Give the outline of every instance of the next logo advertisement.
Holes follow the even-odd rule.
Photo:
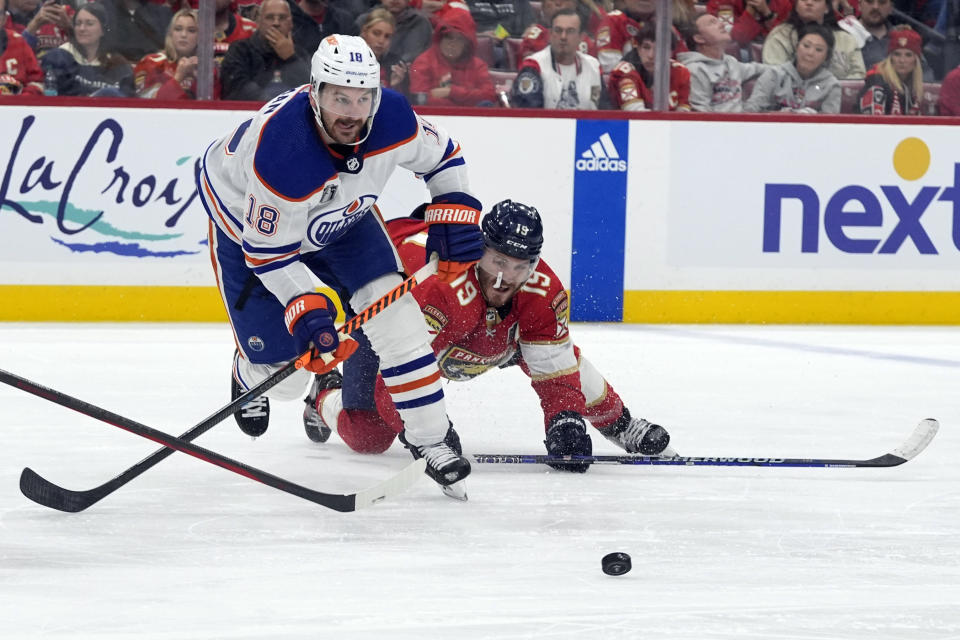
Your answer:
[[[908,184],[923,179],[932,164],[929,146],[921,138],[907,137],[897,144],[892,156],[892,167],[902,184],[848,184],[831,193],[820,193],[811,185],[800,183],[769,183],[765,185],[764,197],[762,246],[765,253],[791,252],[816,253],[822,250],[821,228],[829,245],[840,252],[852,254],[893,254],[912,251],[927,255],[960,250],[960,162],[953,163],[952,182],[942,185],[919,183],[915,186]],[[783,225],[797,225],[797,215],[783,212],[790,200],[800,202],[799,223],[801,231],[799,245],[786,246],[781,240]],[[938,235],[936,242],[925,224],[924,215],[927,222],[940,223],[941,231],[943,220],[949,220],[951,233]]]

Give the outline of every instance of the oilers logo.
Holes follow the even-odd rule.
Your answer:
[[[258,336],[254,335],[249,337],[247,341],[248,346],[252,351],[259,352],[263,350],[265,346],[264,341]]]
[[[364,214],[372,208],[377,200],[376,196],[368,194],[359,197],[347,206],[320,213],[312,218],[308,227],[307,236],[313,244],[319,247],[325,246],[340,236],[354,224],[360,220]]]

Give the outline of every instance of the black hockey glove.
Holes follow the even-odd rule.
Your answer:
[[[588,456],[592,455],[592,442],[586,431],[586,423],[580,414],[572,411],[562,411],[550,418],[550,423],[544,443],[549,456],[566,456],[571,455]],[[585,473],[588,469],[591,463],[582,463],[578,464],[551,464],[550,466],[558,470],[580,473]]]
[[[451,204],[432,204],[425,208],[425,222],[429,225],[426,246],[426,257],[428,261],[434,252],[440,256],[436,278],[444,282],[451,282],[461,275],[467,268],[482,257],[484,249],[484,235],[478,224],[481,212],[467,205]]]

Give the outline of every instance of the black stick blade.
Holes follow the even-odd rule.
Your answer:
[[[76,513],[84,510],[100,499],[96,496],[90,496],[88,492],[78,492],[63,488],[47,480],[28,467],[23,469],[20,479],[20,489],[24,496],[40,505],[65,512]]]

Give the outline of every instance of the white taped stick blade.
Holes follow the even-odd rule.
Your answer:
[[[419,459],[414,461],[396,475],[374,486],[356,493],[355,506],[357,510],[371,506],[386,499],[391,498],[405,491],[418,481],[423,476],[426,463],[424,459]]]
[[[926,448],[938,432],[939,424],[937,420],[930,418],[921,421],[917,426],[909,438],[902,444],[890,453],[906,460],[910,460],[915,457]]]

